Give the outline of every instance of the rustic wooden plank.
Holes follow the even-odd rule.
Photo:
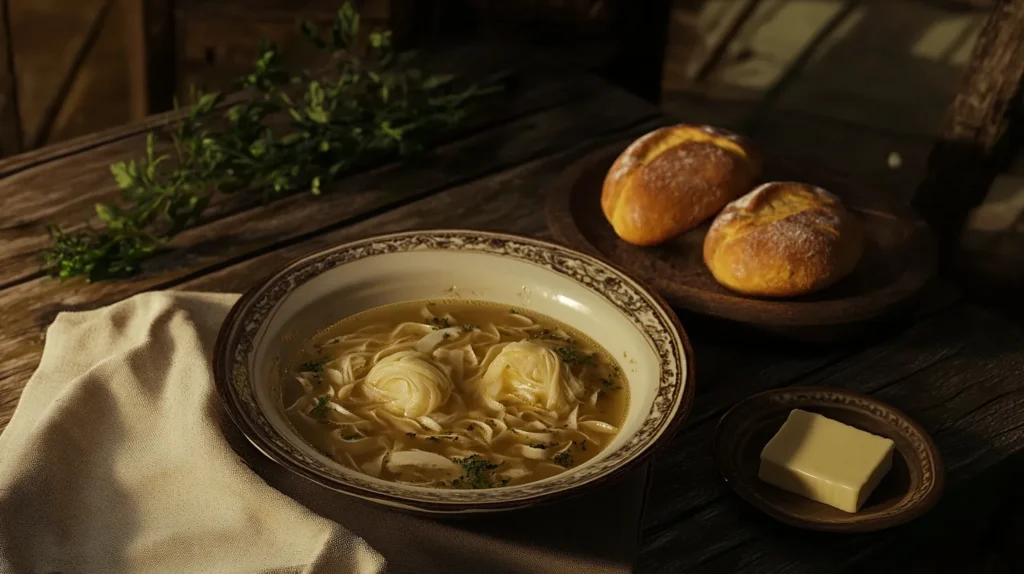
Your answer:
[[[217,269],[353,223],[446,188],[563,149],[609,132],[619,131],[658,114],[654,108],[615,88],[604,88],[590,98],[556,107],[443,146],[414,164],[388,167],[343,179],[317,199],[295,195],[185,231],[175,242],[176,250],[154,260],[148,271],[135,279],[91,284],[63,284],[47,279],[37,279],[0,291],[0,305],[7,310],[0,348],[0,424],[7,420],[28,375],[38,360],[43,330],[59,311],[104,305],[144,290],[165,288]],[[542,207],[530,213],[543,226]],[[462,221],[453,215],[448,224]],[[475,200],[466,207],[479,205]]]
[[[948,309],[890,340],[884,341],[802,379],[798,383],[834,386],[870,393],[904,410],[932,432],[942,452],[948,470],[948,495],[954,496],[959,487],[1024,447],[1024,357],[1019,352],[1024,336],[1022,329],[977,307],[964,304]],[[814,572],[844,564],[859,552],[864,559],[883,549],[896,533],[891,531],[853,537],[835,537],[783,528],[736,498],[717,477],[709,446],[715,421],[686,430],[676,442],[684,444],[677,453],[674,446],[657,460],[651,493],[652,509],[658,509],[668,498],[678,507],[677,498],[687,502],[674,523],[650,512],[647,522],[662,520],[647,530],[640,566],[646,570],[670,572],[687,571]],[[750,384],[739,380],[737,386]]]
[[[30,139],[32,148],[38,148],[44,146],[51,137],[55,123],[78,77],[80,72],[98,40],[106,22],[113,0],[106,0],[98,8],[75,51],[55,92],[45,107],[35,132]]]
[[[761,0],[744,0],[745,3],[738,13],[734,15],[728,27],[711,49],[708,55],[690,81],[694,83],[701,83],[708,79],[726,54],[729,47],[759,7]]]
[[[20,152],[22,148],[22,135],[20,115],[17,103],[16,75],[14,70],[9,17],[9,5],[8,0],[0,0],[0,158]]]
[[[745,122],[744,132],[755,132],[762,128],[760,124],[763,118],[767,116],[786,90],[794,84],[817,53],[819,48],[856,12],[860,5],[860,0],[845,0],[841,7],[820,27],[801,49],[770,87],[761,94]]]
[[[51,243],[44,229],[47,222],[75,226],[95,218],[94,203],[117,201],[119,193],[109,172],[110,163],[139,155],[146,137],[140,133],[136,135],[97,147],[86,152],[47,162],[0,180],[0,192],[5,208],[0,220],[0,285],[11,285],[39,276],[38,256]],[[482,102],[461,128],[443,136],[443,141],[451,141],[492,125],[498,124],[567,102],[594,96],[604,90],[611,90],[594,77],[582,74],[563,74],[554,77],[555,71],[550,69],[522,74],[523,83],[503,94]],[[230,214],[243,211],[261,203],[258,194],[235,194],[235,196],[218,198],[204,216],[204,221],[212,221]]]
[[[123,34],[125,41],[129,70],[129,94],[132,117],[140,120],[149,114],[168,110],[172,107],[176,81],[176,39],[174,27],[174,0],[119,0],[125,23]]]
[[[0,179],[33,167],[87,151],[174,123],[187,114],[187,110],[173,110],[149,116],[140,121],[99,131],[63,142],[0,160]],[[439,69],[457,71],[468,77],[477,77],[505,70],[516,73],[522,80],[521,84],[528,89],[538,78],[563,76],[566,71],[553,69],[535,55],[520,52],[503,53],[473,47],[451,51],[442,51],[427,57],[439,64]],[[221,107],[226,107],[242,99],[244,94],[234,94],[226,98]],[[140,148],[136,141],[122,153],[136,155]]]
[[[187,110],[174,110],[147,117],[141,121],[110,128],[64,141],[56,144],[34,150],[0,160],[0,178],[4,178],[33,167],[85,152],[171,124],[179,120],[187,114]],[[134,143],[130,148],[138,150],[138,143]],[[228,105],[236,100],[229,100],[223,105]]]
[[[991,13],[977,40],[972,57],[930,156],[927,176],[916,191],[915,203],[935,229],[943,254],[950,254],[969,211],[983,200],[996,175],[1003,169],[1024,137],[1024,122],[1019,111],[1024,84],[1024,0],[996,0]]]
[[[830,384],[824,377],[866,365],[881,365],[870,375],[881,382],[904,376],[902,372],[889,375],[888,361],[898,361],[915,370],[925,369],[943,359],[949,352],[943,349],[935,349],[912,356],[899,356],[885,360],[889,351],[885,345],[896,335],[905,336],[906,323],[894,323],[889,334],[879,333],[882,342],[867,349],[853,345],[818,347],[794,343],[765,335],[751,334],[743,337],[735,327],[683,316],[683,320],[692,341],[697,362],[698,390],[694,409],[687,423],[687,430],[675,438],[656,459],[651,494],[655,502],[645,516],[645,531],[653,535],[684,519],[691,512],[718,499],[727,492],[727,486],[720,480],[709,447],[719,418],[738,401],[752,394],[783,386],[815,384]],[[921,306],[913,321],[919,321],[943,311],[960,299],[959,292],[935,292],[936,299]],[[923,339],[929,336],[927,330],[912,329],[913,336]]]
[[[573,161],[596,148],[614,141],[625,142],[664,123],[660,117],[605,136],[571,144],[562,152],[541,158],[481,180],[470,182],[356,223],[288,245],[179,284],[174,288],[204,291],[243,292],[253,286],[271,270],[307,253],[342,243],[379,234],[410,230],[450,227],[513,233],[551,240],[551,235],[542,216],[545,185]]]

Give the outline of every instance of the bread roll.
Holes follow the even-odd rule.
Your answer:
[[[723,130],[706,126],[679,125],[656,130],[636,140],[617,158],[605,178],[601,199],[602,211],[619,237],[635,245],[656,245],[691,229],[717,212],[730,201],[749,191],[756,181],[760,170],[760,163],[750,143],[739,135]]]
[[[726,206],[713,222],[704,242],[704,261],[718,282],[729,289],[746,295],[776,297],[789,297],[813,292],[831,285],[853,271],[862,253],[863,233],[860,222],[844,208],[838,198],[822,189],[808,184],[791,182],[770,182],[761,186]]]

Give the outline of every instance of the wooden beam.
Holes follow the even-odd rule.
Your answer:
[[[727,52],[730,45],[760,5],[761,0],[747,0],[745,5],[733,19],[728,28],[712,49],[709,55],[695,75],[693,81],[697,83],[705,81],[715,69]]]
[[[799,53],[775,82],[760,98],[744,122],[743,132],[753,135],[759,124],[794,81],[798,79],[824,42],[836,32],[840,27],[861,5],[861,0],[846,0],[843,4],[803,47]]]
[[[14,65],[9,16],[9,0],[0,0],[0,157],[19,153],[22,148],[22,134],[20,114],[18,104],[17,85]]]
[[[914,203],[930,223],[938,238],[943,257],[947,259],[951,255],[969,211],[983,200],[996,175],[1007,166],[1014,150],[1019,147],[1024,130],[1022,91],[1024,87],[1024,0],[995,0],[995,5],[978,39],[957,93],[947,112],[939,137],[929,157],[928,169],[924,180],[915,193]]]
[[[149,115],[171,109],[176,91],[177,71],[175,20],[175,0],[119,0],[124,22],[125,51],[129,73],[130,108],[132,119],[137,120]]]
[[[655,103],[660,100],[665,48],[667,42],[671,4],[671,0],[647,0],[640,2],[629,0],[612,0],[609,4],[609,18],[617,47],[608,72],[610,80],[646,100]]]
[[[63,108],[64,104],[88,57],[99,38],[102,31],[111,7],[112,1],[106,0],[98,9],[61,80],[56,91],[46,106],[38,128],[32,139],[32,148],[38,148],[44,146],[50,138],[57,118]]]

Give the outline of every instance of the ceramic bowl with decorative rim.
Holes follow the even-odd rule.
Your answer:
[[[410,232],[374,237],[323,250],[292,262],[241,297],[228,315],[218,337],[213,367],[219,395],[230,418],[260,451],[289,470],[336,491],[399,508],[434,513],[470,513],[512,509],[567,497],[619,478],[668,441],[688,414],[695,393],[691,345],[673,312],[659,296],[618,269],[602,261],[561,246],[523,237],[475,231],[438,230]],[[553,477],[521,485],[479,490],[428,488],[382,480],[350,470],[308,445],[289,424],[282,406],[280,376],[282,365],[316,332],[352,314],[383,305],[407,300],[464,298],[490,301],[542,313],[584,332],[621,361],[631,396],[624,424],[612,442],[597,457]]]

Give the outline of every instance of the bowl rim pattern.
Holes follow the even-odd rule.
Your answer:
[[[229,418],[260,452],[290,471],[330,489],[363,498],[410,509],[438,513],[483,512],[523,507],[578,494],[622,477],[671,440],[691,410],[695,390],[693,356],[689,340],[674,312],[658,294],[613,264],[554,243],[511,234],[453,229],[409,231],[379,235],[340,244],[296,258],[265,278],[238,299],[226,317],[218,334],[213,361],[214,378],[220,401]],[[467,252],[494,255],[529,263],[568,278],[612,304],[634,324],[661,359],[658,387],[651,410],[646,414],[639,430],[624,444],[598,462],[572,469],[549,480],[506,488],[473,490],[415,489],[394,482],[394,487],[347,474],[343,475],[326,466],[280,435],[258,405],[248,370],[248,355],[253,351],[256,334],[290,292],[325,271],[364,258],[395,253],[426,250]]]

